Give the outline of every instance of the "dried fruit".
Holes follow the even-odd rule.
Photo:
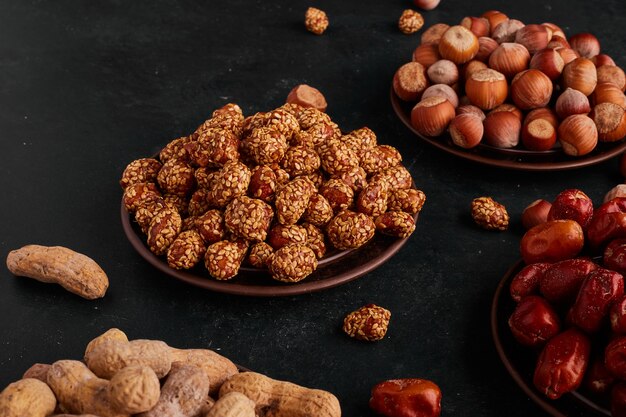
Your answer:
[[[408,378],[402,379],[388,380],[380,383],[373,387],[369,404],[372,410],[387,417],[439,417],[441,412],[441,390],[434,382],[423,379]]]
[[[509,224],[509,216],[505,206],[497,202],[490,197],[480,197],[473,200],[471,206],[471,212],[472,218],[477,225],[487,230],[498,230],[503,231],[507,229]]]
[[[390,311],[374,304],[368,304],[349,314],[344,318],[343,327],[343,331],[350,336],[358,340],[371,341],[377,341],[383,339],[387,331],[391,315]]]

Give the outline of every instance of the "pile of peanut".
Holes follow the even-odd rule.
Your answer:
[[[291,102],[278,108],[245,117],[237,104],[228,104],[214,111],[211,117],[190,135],[173,140],[163,148],[157,158],[143,158],[131,162],[124,171],[120,184],[124,189],[123,204],[146,235],[148,248],[157,256],[166,256],[169,266],[176,269],[190,269],[203,261],[210,275],[219,280],[229,280],[237,274],[242,263],[246,261],[254,267],[268,269],[274,279],[285,282],[298,282],[314,272],[320,259],[331,249],[344,250],[358,248],[371,240],[376,231],[400,238],[407,238],[415,229],[415,217],[425,202],[425,193],[414,188],[411,174],[402,164],[401,154],[392,146],[378,144],[374,132],[366,127],[344,134],[325,112]]]
[[[176,349],[159,340],[129,340],[120,329],[111,329],[90,342],[86,348],[84,361],[60,360],[52,364],[36,364],[26,371],[22,379],[7,386],[0,394],[0,415],[4,417],[67,417],[71,416],[128,417],[135,415],[142,417],[253,417],[257,416],[292,417],[341,417],[338,399],[330,392],[302,387],[292,383],[274,380],[262,374],[251,372],[240,372],[230,360],[210,350],[204,349]]]

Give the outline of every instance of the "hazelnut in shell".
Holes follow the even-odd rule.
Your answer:
[[[440,96],[433,96],[425,99],[416,104],[411,111],[411,125],[421,134],[427,136],[438,136],[442,134],[448,126],[450,122],[455,116],[455,110],[453,105],[446,99]]]
[[[576,51],[581,57],[590,58],[599,54],[600,52],[600,45],[599,41],[593,34],[587,33],[579,33],[570,37],[569,41],[570,47]]]
[[[528,110],[546,106],[550,100],[552,94],[553,86],[552,81],[541,71],[533,69],[529,69],[518,73],[513,79],[511,83],[511,96],[514,103],[522,110]]]
[[[591,109],[588,98],[582,92],[568,87],[557,99],[555,105],[555,111],[559,118],[564,119],[569,116],[575,114],[587,114]]]
[[[489,58],[492,53],[499,45],[496,41],[489,37],[484,36],[478,38],[479,46],[479,50],[477,54],[474,58],[475,59],[483,62],[487,62]]]
[[[492,113],[504,111],[511,112],[517,116],[521,123],[524,117],[522,112],[519,108],[512,104],[508,103],[504,103],[491,110],[490,114],[491,113]]]
[[[514,77],[518,73],[527,69],[531,58],[530,54],[526,48],[521,44],[510,42],[504,42],[497,47],[491,54],[489,58],[489,67],[504,74],[509,79]]]
[[[437,44],[429,43],[418,45],[418,47],[413,51],[412,57],[412,61],[420,63],[426,69],[441,59],[441,58]]]
[[[612,66],[616,65],[614,61],[609,55],[603,54],[599,54],[597,55],[592,57],[591,59],[594,64],[598,67],[605,65],[612,65]]]
[[[490,36],[492,36],[494,29],[501,23],[508,20],[508,16],[500,11],[494,10],[488,10],[480,16],[488,20],[490,27]]]
[[[532,69],[536,69],[541,71],[545,74],[553,81],[557,80],[561,74],[565,65],[562,57],[555,49],[549,48],[545,48],[535,53],[530,61],[529,67]]]
[[[471,60],[478,52],[479,46],[477,37],[468,29],[460,25],[456,25],[450,27],[442,36],[438,46],[439,46],[439,52],[443,59],[447,59],[457,64],[462,64]]]
[[[463,79],[466,80],[470,78],[472,74],[481,70],[488,68],[487,64],[481,61],[474,59],[465,64],[462,65],[461,70],[463,75]]]
[[[465,104],[458,107],[457,106],[456,113],[457,115],[466,114],[472,114],[479,117],[481,121],[484,121],[485,117],[486,117],[484,112],[479,108],[476,106],[469,104]]]
[[[563,60],[565,65],[569,64],[571,62],[576,59],[580,57],[577,52],[570,48],[560,47],[562,48],[555,48],[555,50],[559,53]]]
[[[594,121],[587,115],[572,115],[563,120],[559,126],[557,135],[558,139],[562,146],[564,153],[571,156],[580,156],[588,154],[596,147],[598,140],[598,132]]]
[[[437,7],[440,2],[440,0],[413,0],[414,4],[418,7],[424,10],[432,10]]]
[[[456,64],[451,61],[444,59],[442,59],[429,66],[427,70],[427,74],[430,80],[434,84],[442,84],[451,85],[457,82],[459,78],[459,73]]]
[[[492,69],[484,69],[474,73],[466,80],[465,87],[466,94],[471,103],[484,110],[490,110],[503,103],[507,97],[508,91],[508,85],[505,76],[501,73]]]
[[[460,25],[468,29],[478,37],[478,38],[488,36],[490,31],[490,26],[489,22],[486,18],[482,17],[475,17],[469,16],[462,19]]]
[[[548,214],[551,208],[552,204],[544,199],[538,199],[533,202],[524,209],[522,213],[522,218],[521,218],[523,227],[527,230],[539,224],[547,222]]]
[[[422,95],[422,100],[426,98],[436,96],[440,96],[446,98],[454,107],[454,108],[458,107],[458,97],[456,93],[453,88],[447,85],[443,84],[436,84],[427,88]]]
[[[526,149],[537,151],[546,151],[551,149],[556,143],[556,129],[548,120],[539,118],[526,123],[522,126],[521,137],[522,143]]]
[[[609,82],[615,84],[623,92],[626,86],[626,77],[624,71],[620,67],[613,65],[604,65],[597,67],[597,79],[598,83]]]
[[[525,26],[523,22],[515,19],[508,19],[497,25],[493,31],[491,37],[495,40],[500,44],[506,42],[514,42],[516,35],[517,31]]]
[[[581,57],[582,58],[577,58],[565,65],[562,75],[562,80],[563,88],[573,88],[582,92],[584,95],[589,96],[594,90],[597,84],[597,71],[595,66],[591,60]]]
[[[527,114],[524,120],[524,123],[529,123],[534,120],[539,119],[543,119],[547,121],[556,129],[559,123],[556,113],[552,109],[548,107],[545,107],[532,110]]]
[[[545,49],[552,36],[552,32],[548,30],[545,26],[537,24],[529,24],[519,29],[516,33],[515,38],[515,42],[520,44],[527,48],[531,55],[540,50]]]
[[[410,62],[401,66],[394,75],[392,85],[393,83],[393,88],[398,97],[405,101],[416,101],[427,87],[428,83],[424,66],[417,62]]]
[[[611,83],[604,82],[602,83],[598,83],[594,91],[591,96],[591,100],[593,105],[595,105],[606,102],[617,104],[621,106],[626,109],[626,97],[624,94],[615,84]]]
[[[483,123],[479,116],[470,113],[458,114],[450,123],[449,132],[454,144],[460,147],[468,149],[476,146],[481,142],[484,131]]]
[[[486,143],[492,146],[500,148],[511,148],[515,146],[519,143],[521,128],[521,123],[519,119],[514,113],[506,111],[489,113],[484,121],[484,139]]]
[[[619,140],[626,136],[626,117],[624,108],[614,103],[602,103],[595,106],[589,115],[594,122],[598,132],[598,139],[603,142],[611,142]]]

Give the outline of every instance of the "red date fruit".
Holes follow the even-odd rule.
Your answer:
[[[604,359],[602,356],[598,356],[592,361],[585,374],[584,383],[585,388],[591,392],[597,394],[603,394],[608,392],[615,380],[615,377],[609,372],[604,363]]]
[[[518,342],[527,346],[539,346],[560,332],[560,321],[557,314],[548,302],[543,298],[538,296],[530,295],[521,300],[509,319],[508,323],[513,335]]]
[[[604,319],[608,313],[612,303],[621,298],[624,293],[624,283],[623,276],[617,272],[608,270],[603,268],[599,268],[589,274],[583,283],[571,311],[571,322],[583,330],[589,333],[597,332],[600,328]]]
[[[605,350],[605,364],[608,370],[616,377],[622,379],[626,379],[626,336],[622,336],[612,340],[607,346]]]
[[[603,260],[605,266],[622,274],[626,272],[626,239],[615,239],[608,244],[604,251]]]
[[[588,225],[593,215],[593,202],[585,193],[577,189],[567,189],[558,194],[554,201],[548,214],[548,220],[573,220],[579,223],[585,230]]]
[[[612,331],[617,334],[626,334],[626,297],[623,297],[612,305],[609,314],[611,326]]]
[[[617,197],[603,204],[595,211],[586,231],[588,240],[592,248],[597,250],[602,248],[606,244],[611,241],[618,238],[626,238],[626,197]]]
[[[510,295],[514,301],[519,302],[522,298],[535,293],[538,291],[541,277],[544,272],[552,265],[548,263],[534,263],[526,266],[515,275],[512,280],[510,286]]]
[[[550,399],[558,399],[565,393],[575,390],[582,384],[584,374],[589,362],[590,350],[590,342],[586,335],[574,327],[555,336],[546,343],[538,359],[534,374],[533,381],[536,388]]]
[[[428,380],[410,378],[412,379],[398,379],[385,381],[380,383],[373,387],[369,404],[371,409],[378,413],[388,417],[436,417],[440,416],[441,410],[441,392],[439,387],[434,383]]]
[[[526,232],[521,240],[520,247],[522,258],[528,264],[542,262],[555,262],[575,257],[583,248],[584,240],[583,229],[576,221],[570,220],[553,220],[533,227]]]
[[[598,268],[596,264],[587,259],[568,259],[551,265],[543,274],[540,279],[539,288],[540,293],[549,301],[553,303],[560,303],[572,301],[576,298],[582,284],[588,274]]]
[[[611,417],[626,417],[626,382],[621,382],[612,387],[611,393]]]

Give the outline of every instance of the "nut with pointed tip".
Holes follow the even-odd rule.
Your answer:
[[[564,119],[570,115],[579,114],[587,114],[591,109],[588,98],[582,92],[568,87],[557,99],[555,105],[555,111],[559,118]]]
[[[518,73],[513,79],[511,83],[511,96],[514,103],[522,110],[529,110],[546,106],[550,100],[552,94],[553,86],[552,81],[541,71],[533,69],[529,69]]]
[[[596,147],[598,140],[598,132],[594,121],[586,115],[571,115],[561,122],[558,128],[558,139],[562,146],[565,153],[571,156],[580,156],[588,154]]]
[[[471,114],[476,116],[480,118],[481,121],[484,121],[485,117],[486,117],[484,112],[479,108],[476,106],[469,104],[464,104],[466,105],[461,105],[456,109],[456,113],[457,115],[466,114]]]
[[[562,80],[563,88],[573,88],[580,91],[588,97],[594,90],[597,84],[597,71],[595,66],[591,60],[581,57],[582,58],[577,58],[565,65],[562,75]]]
[[[456,116],[451,122],[449,126],[449,132],[454,144],[460,147],[467,149],[475,147],[481,142],[484,131],[483,123],[479,116],[469,113],[464,113]]]
[[[435,96],[424,99],[415,105],[411,112],[411,125],[421,134],[427,136],[438,136],[444,132],[450,122],[455,116],[455,111],[454,107],[446,98],[439,96]]]
[[[433,64],[427,69],[427,73],[430,80],[433,84],[442,84],[451,85],[457,82],[459,78],[459,73],[456,64],[449,60],[441,59]]]
[[[505,76],[500,72],[490,69],[483,69],[471,74],[467,80],[465,86],[466,94],[472,104],[484,110],[491,110],[504,102],[508,93],[508,85]]]
[[[433,43],[425,43],[418,46],[413,52],[412,57],[412,61],[417,62],[424,66],[425,69],[427,69],[432,65],[439,61],[441,57],[439,53],[438,45]]]
[[[571,48],[575,50],[581,57],[590,58],[599,54],[601,49],[599,41],[593,34],[587,33],[578,33],[569,38],[569,43]]]
[[[431,97],[438,96],[446,98],[455,108],[458,107],[458,97],[456,93],[450,86],[443,84],[436,84],[427,88],[424,92],[422,96],[422,100]]]
[[[495,28],[501,23],[508,20],[508,16],[505,14],[497,10],[488,10],[480,16],[488,20],[490,27],[490,32],[489,36],[492,36]]]
[[[514,77],[518,73],[528,68],[531,57],[527,49],[521,44],[509,42],[504,42],[499,45],[491,54],[489,58],[489,67],[504,74],[509,79]]]
[[[479,61],[486,62],[490,59],[489,58],[492,53],[499,45],[496,41],[489,37],[484,36],[478,38],[479,46],[479,50],[474,59]]]
[[[597,68],[597,82],[600,83],[605,82],[609,82],[614,84],[624,92],[626,85],[626,76],[624,72],[620,67],[613,65],[603,65],[598,67]]]
[[[520,44],[527,48],[530,53],[533,54],[547,47],[547,45],[552,35],[548,28],[542,25],[536,24],[529,24],[519,29],[516,33],[515,38],[515,42]]]
[[[529,67],[532,69],[536,69],[541,71],[545,74],[553,81],[557,80],[561,74],[565,65],[562,56],[554,49],[550,48],[546,48],[535,53],[530,61]]]
[[[462,64],[471,60],[478,52],[479,46],[477,37],[468,29],[460,25],[456,25],[450,27],[442,36],[439,45],[439,52],[444,59],[447,59],[457,64]]]
[[[578,53],[572,49],[568,47],[555,47],[555,49],[559,53],[563,60],[565,65],[569,64],[571,62],[580,57]]]
[[[503,112],[489,113],[484,122],[484,138],[486,143],[492,146],[500,148],[511,148],[517,145],[519,142],[521,130],[521,122],[517,115],[512,112],[502,111]]]
[[[591,100],[593,105],[597,105],[601,103],[608,102],[620,105],[621,106],[626,109],[626,96],[617,86],[612,83],[602,82],[604,83],[598,83],[594,91],[591,96]]]
[[[482,37],[489,36],[490,28],[490,23],[486,18],[482,17],[475,17],[469,16],[462,19],[460,25],[465,27],[468,29],[478,37]]]
[[[603,54],[599,54],[597,55],[592,57],[591,59],[594,64],[598,67],[605,65],[616,65],[614,61],[609,55]]]
[[[525,26],[523,22],[515,19],[508,19],[497,25],[490,36],[500,44],[506,42],[514,42],[517,31]]]

